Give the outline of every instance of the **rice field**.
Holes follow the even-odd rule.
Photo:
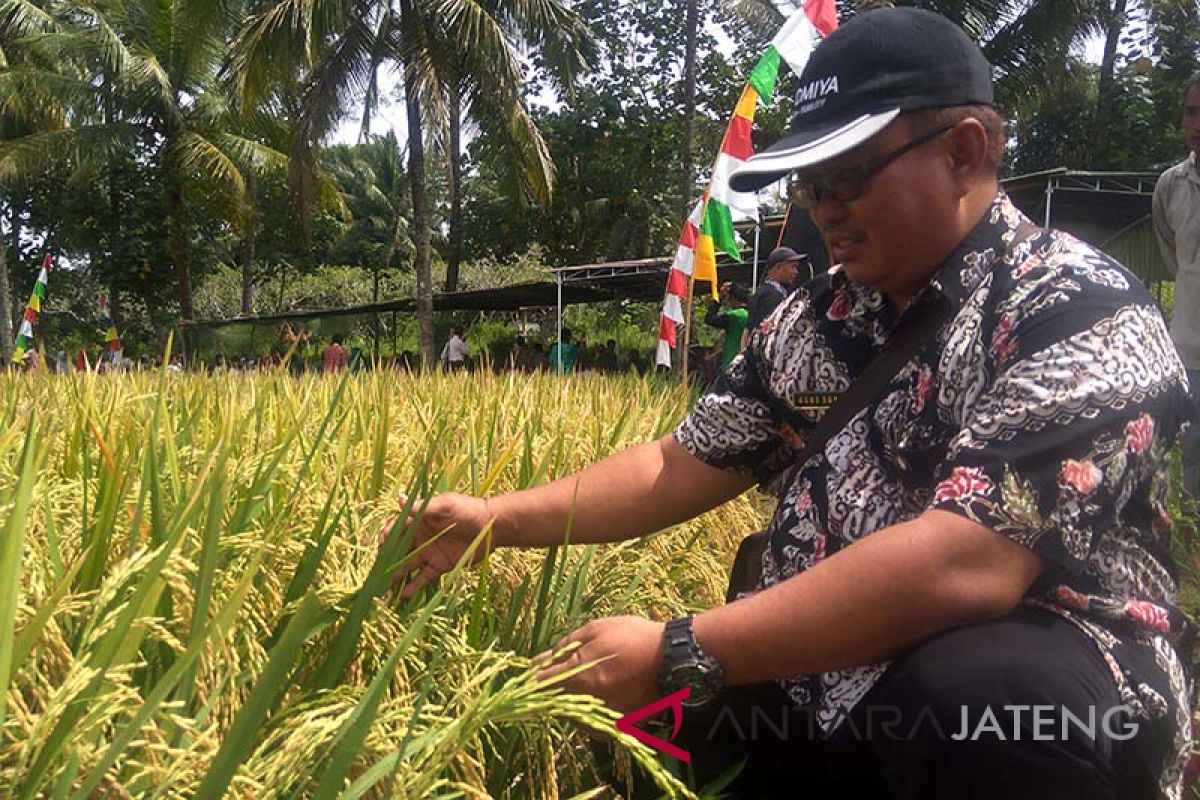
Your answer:
[[[390,586],[390,575],[410,550],[406,531],[376,543],[385,521],[401,510],[397,498],[451,489],[482,494],[524,487],[567,473],[611,451],[668,431],[688,407],[686,391],[651,378],[488,374],[414,375],[381,371],[342,376],[135,374],[14,375],[0,380],[0,730],[0,796],[15,798],[285,798],[618,797],[635,762],[669,797],[691,794],[649,749],[614,731],[615,714],[595,701],[538,681],[530,657],[593,616],[636,612],[660,619],[719,602],[737,537],[761,524],[762,510],[744,497],[692,523],[633,544],[496,553],[479,569],[448,574],[436,589],[404,602]]]
[[[765,508],[746,496],[684,526],[629,544],[495,553],[479,568],[448,574],[437,588],[405,603],[390,586],[390,575],[410,551],[403,530],[380,547],[378,533],[401,508],[397,498],[447,490],[492,493],[534,485],[570,472],[608,453],[666,432],[686,411],[690,396],[676,384],[638,377],[395,373],[380,371],[335,377],[262,374],[14,374],[0,380],[0,694],[0,798],[581,798],[622,796],[636,765],[668,797],[692,797],[683,775],[613,727],[616,715],[595,701],[538,681],[531,657],[589,618],[630,612],[662,619],[719,603],[738,537],[762,525]],[[1200,608],[1200,559],[1192,532],[1178,541],[1186,608]],[[1175,508],[1184,521],[1197,519],[1197,508]]]

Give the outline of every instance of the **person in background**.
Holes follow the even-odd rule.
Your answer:
[[[575,342],[577,350],[574,369],[576,372],[589,371],[592,367],[592,353],[586,341],[581,339]]]
[[[340,371],[346,368],[348,364],[348,354],[342,343],[343,341],[341,335],[333,335],[331,342],[324,350],[322,356],[322,371],[328,373]]]
[[[1171,323],[1171,334],[1187,372],[1192,398],[1200,404],[1200,72],[1190,79],[1185,91],[1182,120],[1183,135],[1189,151],[1187,158],[1162,174],[1157,182],[1153,197],[1153,224],[1165,264],[1175,279],[1174,311]],[[1200,496],[1200,425],[1193,425],[1183,437],[1183,487],[1194,496]]]
[[[596,356],[596,364],[598,369],[607,373],[614,373],[618,371],[619,367],[619,360],[617,348],[617,341],[611,338],[606,340],[605,344],[599,351]]]
[[[705,317],[706,324],[724,331],[719,366],[722,371],[741,350],[741,345],[749,314],[747,307],[747,293],[744,287],[727,281],[720,286],[719,291],[720,301],[711,300]]]
[[[542,342],[536,340],[530,344],[530,371],[534,372],[546,369],[547,365],[547,354],[545,346]]]
[[[572,343],[572,333],[568,328],[562,328],[561,343],[556,343],[550,348],[548,360],[549,368],[559,374],[568,374],[574,371],[579,351],[578,347]]]
[[[796,253],[792,248],[784,246],[775,249],[768,255],[766,280],[760,285],[749,303],[748,316],[740,347],[744,348],[750,334],[759,328],[762,323],[793,290],[799,271],[800,264],[805,260],[805,256]]]
[[[646,371],[646,363],[639,352],[635,348],[627,351],[627,369],[640,375],[644,375]]]
[[[526,372],[530,371],[529,363],[531,355],[531,351],[525,335],[518,335],[515,340],[514,346],[509,356],[509,369],[516,371]]]
[[[464,369],[471,351],[464,339],[464,328],[460,325],[455,325],[452,331],[452,335],[445,345],[441,353],[440,360],[447,368],[453,371]]]

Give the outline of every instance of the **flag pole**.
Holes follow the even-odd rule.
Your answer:
[[[686,310],[684,314],[684,325],[683,350],[681,364],[681,370],[682,382],[685,387],[688,386],[689,374],[689,366],[690,332],[692,317],[694,291],[694,276],[689,276],[688,287],[688,293]]]
[[[752,282],[751,293],[755,292],[757,288],[761,232],[761,208],[756,211],[753,254],[752,277]]]
[[[777,248],[782,245],[787,226],[792,208],[792,204],[789,200],[785,208],[785,212],[775,247]]]

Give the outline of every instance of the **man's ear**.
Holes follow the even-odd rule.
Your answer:
[[[988,134],[982,123],[973,118],[967,118],[958,123],[945,137],[945,150],[952,177],[960,197],[965,196],[971,189],[980,174],[986,170],[989,145]]]

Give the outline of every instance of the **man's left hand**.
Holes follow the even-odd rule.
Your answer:
[[[657,674],[661,665],[664,624],[634,616],[623,616],[594,620],[563,638],[544,656],[554,662],[538,674],[540,678],[547,679],[585,663],[605,659],[562,683],[569,691],[594,695],[618,712],[627,713],[642,707],[658,699]],[[580,645],[566,656],[556,659],[556,654],[576,641]]]

